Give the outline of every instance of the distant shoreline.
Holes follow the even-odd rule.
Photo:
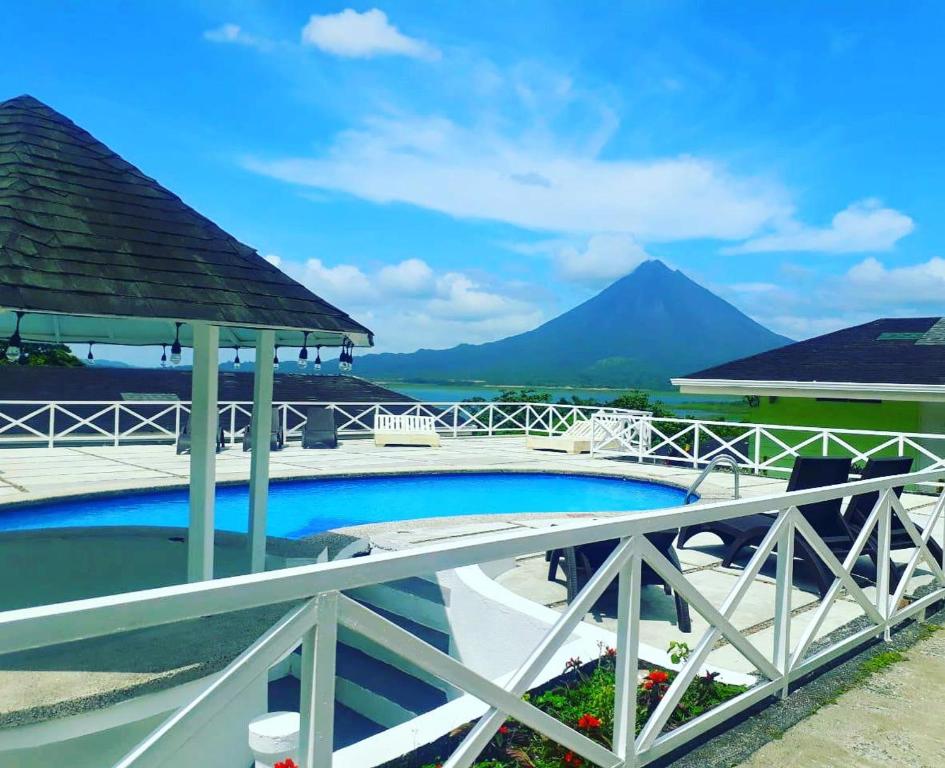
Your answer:
[[[618,392],[641,391],[672,391],[638,387],[623,387],[619,388],[613,387],[551,384],[492,384],[479,381],[448,382],[440,381],[415,381],[395,379],[370,379],[375,383],[388,386],[397,385],[444,387],[454,387],[458,388],[473,387],[503,390],[538,389],[546,389],[580,391]]]

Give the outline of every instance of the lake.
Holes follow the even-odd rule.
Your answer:
[[[492,400],[508,387],[488,385],[443,385],[377,381],[381,385],[424,402],[450,402],[481,398]],[[648,391],[651,400],[660,400],[680,415],[691,415],[706,418],[712,418],[739,410],[742,398],[734,396],[696,395],[682,394],[677,391]],[[553,402],[575,396],[605,404],[624,394],[628,394],[634,390],[539,387],[530,387],[538,391],[549,393]]]

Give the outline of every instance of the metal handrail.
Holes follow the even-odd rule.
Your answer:
[[[690,486],[684,499],[684,505],[689,505],[695,496],[695,492],[708,475],[715,468],[716,464],[725,463],[732,467],[734,484],[734,499],[740,499],[739,480],[740,467],[735,458],[727,454],[721,454],[711,459],[700,474]]]

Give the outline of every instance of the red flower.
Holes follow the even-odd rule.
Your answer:
[[[274,768],[300,768],[291,758],[287,758],[286,760],[275,763]]]
[[[502,735],[508,734],[510,729],[505,725],[503,725],[498,728],[498,733]]]
[[[583,765],[582,759],[570,751],[566,753],[564,759],[564,763],[571,766],[579,766]]]
[[[654,683],[666,683],[669,678],[668,674],[664,671],[660,670],[653,670],[647,675],[646,679],[651,681]]]
[[[566,662],[565,667],[565,671],[572,670],[577,670],[580,668],[582,663],[580,657],[572,657]]]
[[[653,688],[654,682],[648,679],[644,679],[641,684],[641,685],[644,690],[649,690]]]
[[[616,648],[608,646],[605,650],[605,655],[609,658],[616,658],[617,654]]]
[[[578,719],[578,727],[585,730],[589,730],[599,728],[601,724],[601,720],[595,716],[585,713]]]

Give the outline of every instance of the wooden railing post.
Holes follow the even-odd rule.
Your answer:
[[[790,674],[790,629],[792,614],[793,569],[795,529],[792,518],[787,520],[780,533],[777,543],[777,554],[774,629],[774,665],[782,676],[781,698],[786,698],[789,692]],[[783,515],[793,516],[793,509],[781,511]]]
[[[330,592],[318,596],[316,606],[316,625],[303,636],[300,696],[300,741],[299,752],[300,768],[332,768],[334,747],[333,737],[335,698],[338,592]]]
[[[635,745],[640,632],[641,560],[639,553],[634,550],[629,559],[620,570],[618,578],[618,621],[616,641],[616,671],[613,751],[623,760],[625,768],[633,768],[637,765]]]

